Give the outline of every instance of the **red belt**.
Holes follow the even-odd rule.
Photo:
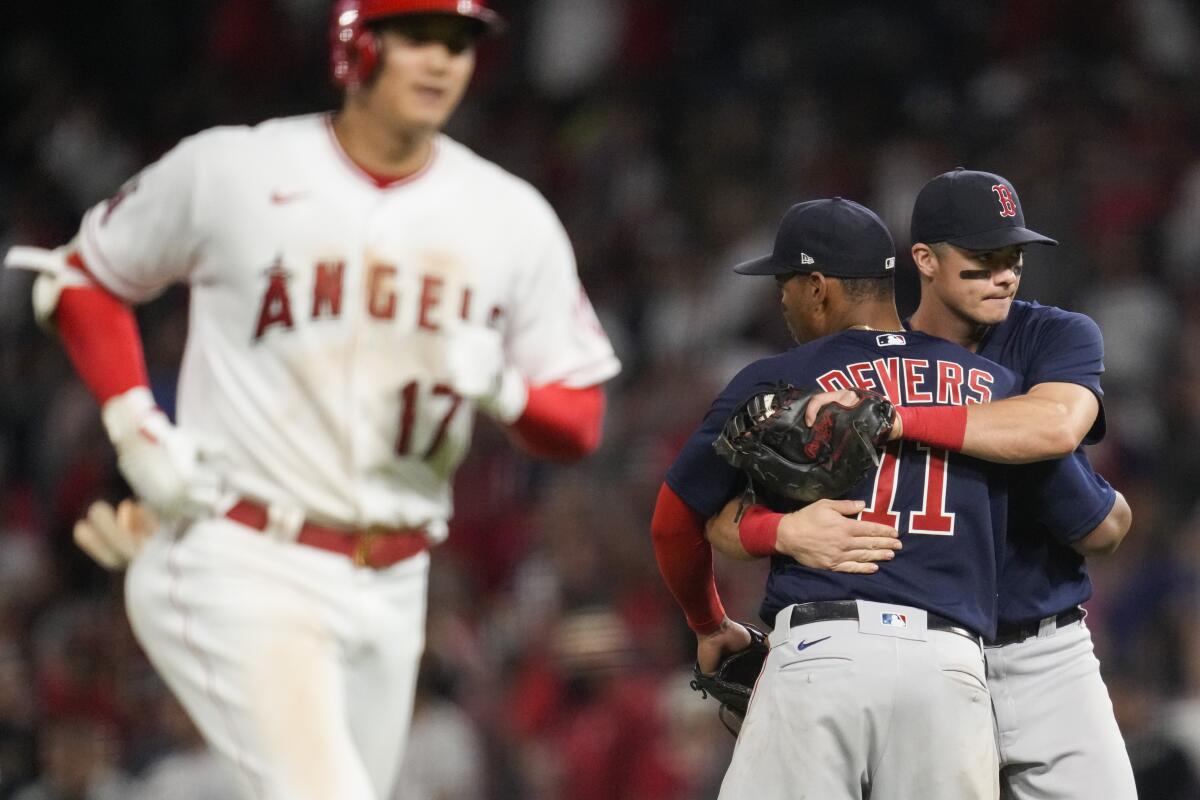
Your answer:
[[[428,542],[422,529],[373,527],[365,529],[353,530],[324,526],[304,521],[296,538],[298,543],[350,557],[357,566],[378,569],[386,568],[427,549]],[[226,513],[227,518],[261,532],[267,529],[269,516],[267,507],[243,498]]]

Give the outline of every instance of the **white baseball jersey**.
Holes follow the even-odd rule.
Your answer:
[[[492,326],[503,335],[506,358],[534,385],[558,381],[577,388],[595,385],[616,375],[620,366],[579,281],[570,243],[551,207],[531,186],[443,135],[435,140],[433,158],[420,172],[383,188],[349,159],[335,138],[328,114],[270,120],[257,126],[216,128],[188,138],[85,216],[79,238],[82,256],[98,281],[129,302],[147,301],[175,281],[190,284],[190,330],[180,378],[178,420],[181,428],[222,445],[231,462],[230,487],[248,497],[300,507],[314,520],[345,526],[426,526],[432,539],[442,538],[451,509],[450,478],[468,448],[474,409],[451,390],[444,355],[459,325]]]

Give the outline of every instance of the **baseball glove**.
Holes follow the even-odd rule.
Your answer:
[[[770,648],[764,633],[752,625],[744,624],[751,637],[749,646],[724,658],[712,674],[702,673],[698,662],[693,667],[694,678],[690,683],[691,688],[702,693],[705,698],[712,696],[720,705],[718,714],[728,730],[736,736],[747,711],[751,694]]]
[[[728,463],[746,472],[756,485],[787,498],[802,502],[841,497],[858,483],[871,468],[879,464],[879,449],[886,443],[892,427],[894,406],[882,395],[855,388],[860,401],[851,407],[832,402],[821,408],[811,429],[805,422],[805,410],[808,402],[820,389],[800,389],[785,385],[754,395],[733,412],[712,446]]]

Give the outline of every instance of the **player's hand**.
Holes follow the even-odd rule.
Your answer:
[[[751,637],[746,628],[726,617],[721,621],[721,626],[716,632],[709,634],[697,634],[697,663],[703,673],[713,673],[725,656],[744,649],[750,645]]]
[[[74,539],[77,545],[99,564],[109,570],[119,570],[125,568],[137,555],[146,541],[158,526],[157,520],[147,507],[125,498],[115,510],[105,501],[96,501],[89,509],[86,517],[76,522],[74,529]]]
[[[448,383],[457,394],[474,402],[479,410],[506,424],[512,423],[523,413],[527,399],[527,386],[520,374],[507,363],[502,336],[498,331],[485,326],[457,321],[445,327],[443,334],[445,344],[442,356],[444,362],[441,366],[448,378]]]
[[[221,480],[214,463],[216,455],[211,448],[203,448],[187,434],[175,427],[155,405],[148,389],[137,387],[109,400],[102,411],[104,423],[118,456],[118,467],[135,494],[164,520],[194,519],[210,515],[221,498]]]
[[[861,402],[862,397],[851,390],[836,390],[815,394],[810,398],[806,407],[804,417],[806,425],[812,427],[821,408],[830,403],[836,403],[850,408]],[[891,430],[887,441],[894,441],[901,438],[903,427],[899,414],[893,414]]]
[[[821,499],[783,516],[778,528],[776,549],[805,566],[839,572],[869,574],[879,570],[878,562],[891,560],[902,546],[895,529],[882,524],[863,521],[854,518],[866,505],[861,501]]]

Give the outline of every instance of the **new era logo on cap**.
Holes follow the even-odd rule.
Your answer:
[[[800,263],[804,265],[808,265],[815,264],[814,259],[806,253],[802,252],[800,254]]]
[[[895,257],[890,257],[886,259],[885,258],[884,267],[887,271],[888,270],[894,269],[895,263]]]

